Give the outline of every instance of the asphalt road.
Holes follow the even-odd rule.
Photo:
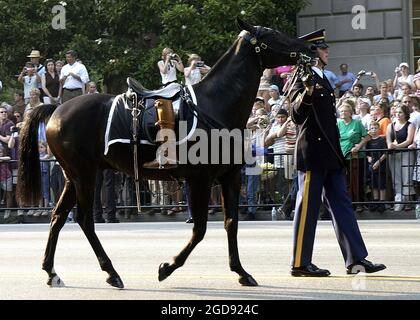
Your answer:
[[[376,221],[359,221],[369,253],[370,260],[387,264],[388,269],[371,276],[346,276],[343,260],[330,221],[319,221],[313,261],[317,266],[330,269],[332,276],[325,278],[292,278],[289,274],[289,264],[291,251],[292,223],[284,221],[271,221],[241,222],[238,236],[241,260],[244,267],[259,283],[259,287],[240,287],[237,275],[229,270],[228,264],[226,235],[222,222],[210,222],[205,239],[198,245],[184,265],[163,282],[158,282],[157,275],[158,267],[161,262],[169,262],[186,244],[191,234],[192,225],[181,222],[101,224],[95,227],[104,247],[125,284],[125,290],[112,289],[105,281],[107,274],[101,271],[91,247],[77,224],[66,224],[60,235],[55,260],[55,270],[67,286],[60,288],[50,288],[46,285],[47,274],[40,269],[48,233],[48,224],[0,225],[0,299],[18,300],[22,299],[37,300],[51,299],[149,300],[265,299],[411,299],[420,299],[420,221],[412,220]]]

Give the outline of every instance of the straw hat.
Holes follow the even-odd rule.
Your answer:
[[[41,57],[40,52],[41,51],[36,50],[32,50],[30,54],[31,55],[26,56],[29,58],[39,58]]]

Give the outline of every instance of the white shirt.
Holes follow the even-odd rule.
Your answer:
[[[170,82],[175,81],[177,80],[176,71],[175,62],[172,62],[172,66],[170,63],[168,63],[167,68],[167,73],[165,74],[161,72],[160,71],[162,81],[162,85],[163,83],[164,85]],[[164,63],[163,60],[162,60],[157,63],[163,68]]]
[[[68,89],[83,89],[85,84],[89,82],[89,76],[86,67],[82,64],[76,61],[72,64],[74,65],[67,64],[61,69],[60,78],[60,80],[64,78],[66,76],[68,76],[65,81],[63,85],[63,88]],[[81,78],[81,81],[78,80],[69,75],[70,71],[71,72],[77,75]]]
[[[420,127],[420,112],[416,111],[414,111],[410,113],[410,115],[409,122],[413,124],[416,128],[416,129]]]
[[[313,66],[312,68],[314,72],[315,71],[321,78],[324,78],[324,74],[322,70],[317,67]]]
[[[373,99],[374,101],[374,103],[378,103],[381,99],[381,94],[377,94],[379,95],[375,95]],[[393,94],[387,93],[388,94],[388,98],[387,96],[389,102],[390,102],[394,101],[394,97],[391,95]]]
[[[24,91],[24,97],[25,99],[29,99],[30,97],[30,90],[34,88],[35,90],[37,87],[37,80],[36,75],[31,76],[26,75],[23,79]]]
[[[0,92],[2,89],[2,82],[0,80]]]
[[[412,89],[415,88],[413,80],[413,75],[409,74],[407,77],[403,76],[398,77],[397,86],[395,89],[394,96],[395,97],[399,99],[400,98],[403,96],[402,87],[405,84],[409,84]]]
[[[270,98],[267,103],[272,107],[277,104],[280,105],[282,105],[282,103],[284,99],[284,97],[283,96],[279,96],[279,98],[275,100],[276,99]]]
[[[185,77],[185,84],[188,85],[193,85],[201,81],[201,74],[200,69],[196,67],[196,68],[191,70],[188,76],[189,77]],[[189,68],[191,68],[190,66]],[[185,69],[187,69],[186,67]]]
[[[370,113],[368,113],[362,117],[360,114],[351,116],[354,119],[356,119],[361,121],[366,130],[369,130],[369,126],[371,121],[371,117]]]
[[[39,77],[42,78],[43,75],[45,75],[46,71],[44,66],[41,64],[40,64],[35,68],[37,68],[37,72]],[[38,83],[38,88],[41,89],[42,89],[42,83],[40,80]]]
[[[275,139],[273,145],[272,144],[273,152],[275,153],[282,154],[286,153],[285,142],[286,144],[286,138],[284,134],[282,137],[278,138]],[[284,156],[282,155],[275,155],[274,158],[274,167],[277,168],[284,168]],[[275,121],[272,126],[270,130],[269,135],[278,131],[279,131],[282,125]]]

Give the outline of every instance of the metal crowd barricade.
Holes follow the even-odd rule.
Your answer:
[[[352,197],[353,204],[358,205],[364,205],[377,203],[372,197],[372,193],[374,189],[381,189],[380,186],[384,187],[385,193],[385,199],[380,201],[382,204],[391,205],[415,205],[419,204],[417,188],[417,181],[420,182],[420,157],[418,160],[419,149],[371,149],[367,150],[365,149],[358,152],[358,157],[354,157],[348,161],[348,173],[349,191],[355,193],[359,192],[359,198]],[[384,154],[386,158],[386,165],[379,166],[377,170],[373,170],[372,163],[369,163],[368,158],[374,152]]]
[[[360,150],[358,155],[364,155],[361,159],[351,159],[348,163],[349,169],[348,182],[353,204],[366,206],[376,203],[372,195],[374,187],[373,175],[366,156],[373,152],[380,152],[386,154],[386,165],[378,169],[376,185],[385,185],[386,197],[381,203],[389,206],[396,205],[419,205],[417,180],[420,186],[420,156],[418,162],[417,160],[420,149],[404,149],[400,150],[374,149],[372,150]],[[243,171],[242,184],[239,207],[242,212],[253,208],[268,211],[273,207],[279,208],[290,199],[295,173],[292,154],[278,153],[269,153],[265,157],[261,175],[256,178],[252,178],[258,185],[256,189],[250,190],[248,183],[249,179]],[[15,213],[19,210],[26,214],[30,210],[51,210],[57,201],[63,187],[63,177],[59,175],[61,170],[56,160],[46,160],[42,163],[49,163],[49,169],[46,173],[49,189],[47,201],[48,205],[21,208],[17,205],[15,197],[17,178],[17,161],[6,161],[0,162],[0,220],[8,210]],[[187,209],[185,183],[155,181],[151,180],[143,180],[141,184],[141,201],[145,210],[178,208]],[[123,210],[127,216],[136,214],[136,198],[133,178],[118,172],[115,184],[115,195],[118,210]],[[220,187],[214,186],[209,207],[221,211]],[[394,197],[401,193],[401,198]]]

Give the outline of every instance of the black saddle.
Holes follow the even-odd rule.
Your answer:
[[[165,87],[161,89],[155,90],[149,90],[143,87],[139,82],[134,79],[129,77],[127,78],[128,90],[131,90],[137,94],[138,100],[145,99],[158,99],[160,98],[170,100],[175,100],[179,96],[182,86],[177,83],[172,83]]]

